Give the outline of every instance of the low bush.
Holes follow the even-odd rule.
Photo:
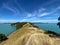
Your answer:
[[[0,34],[0,42],[4,41],[8,39],[6,35],[5,37],[5,34]]]

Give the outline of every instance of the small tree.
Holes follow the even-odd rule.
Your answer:
[[[28,22],[15,22],[17,23],[12,23],[11,25],[16,27],[16,30],[20,28],[25,24]]]
[[[60,17],[58,17],[58,21],[59,21],[57,24],[59,27],[60,28]]]
[[[60,17],[58,17],[58,20],[60,20]]]

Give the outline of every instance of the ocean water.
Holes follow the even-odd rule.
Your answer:
[[[12,24],[0,24],[0,35],[1,33],[7,35],[8,35],[12,32],[16,30],[16,28],[12,26],[10,25]]]
[[[57,27],[57,23],[46,23],[42,24],[44,23],[40,24],[39,23],[37,24],[38,23],[34,24],[40,28],[40,29],[52,31],[57,32],[55,33],[60,34],[60,29],[58,25]]]
[[[59,25],[58,27],[56,23],[46,23],[42,24],[36,23],[35,25],[39,27],[40,29],[53,31],[59,34],[60,34],[60,30]],[[6,35],[8,35],[17,29],[15,28],[17,27],[12,26],[10,25],[12,24],[0,24],[0,33],[2,33]]]

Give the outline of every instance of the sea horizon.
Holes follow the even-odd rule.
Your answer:
[[[49,30],[55,32],[59,34],[60,33],[60,29],[57,25],[57,23],[34,23],[34,25],[35,25],[41,29],[44,30]],[[11,23],[0,23],[0,33],[2,33],[6,35],[8,35],[13,32],[16,31],[16,27],[12,26],[11,27]]]

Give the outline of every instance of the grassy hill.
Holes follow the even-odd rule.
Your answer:
[[[47,34],[44,33],[46,32],[41,29],[37,28],[32,25],[30,24],[32,23],[24,23],[26,24],[22,25],[22,27],[18,29],[14,32],[9,35],[7,40],[1,43],[0,45],[60,45],[60,38],[55,37],[51,37]]]

